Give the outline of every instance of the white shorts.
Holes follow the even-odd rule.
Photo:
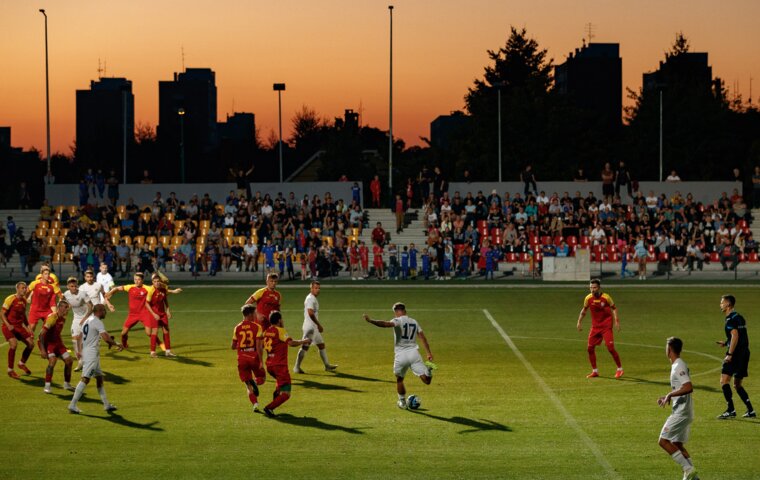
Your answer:
[[[690,427],[693,420],[692,418],[683,416],[676,416],[672,415],[667,418],[660,434],[660,437],[672,442],[686,443],[688,440],[690,432]]]
[[[308,338],[312,340],[312,344],[323,344],[324,342],[323,338],[316,325],[316,324],[309,322],[303,324],[303,339]]]
[[[98,376],[104,376],[100,366],[100,356],[98,355],[93,357],[82,357],[82,376],[85,377],[90,378]]]
[[[394,373],[397,377],[404,378],[407,371],[410,367],[415,376],[428,375],[429,371],[425,365],[417,349],[407,349],[399,351],[395,352],[394,365]]]
[[[73,337],[77,337],[82,335],[82,325],[80,325],[80,323],[83,317],[74,317],[72,321],[71,328],[71,336]]]

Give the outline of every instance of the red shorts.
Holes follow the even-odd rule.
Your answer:
[[[169,320],[167,314],[163,314],[159,313],[159,318],[157,322],[159,327],[164,327],[168,329],[169,325]]]
[[[39,310],[30,311],[28,318],[29,325],[33,328],[36,326],[37,322],[42,321],[44,322],[48,316],[52,313],[52,309],[48,309],[43,311]]]
[[[261,365],[259,356],[254,352],[239,352],[238,357],[238,364],[237,366],[240,380],[245,383],[249,382],[255,377],[257,381],[256,384],[264,384],[265,372]]]
[[[373,262],[373,266],[376,268],[381,268],[383,265],[382,258],[380,257],[376,258],[375,258]]]
[[[588,346],[595,346],[600,345],[604,341],[605,345],[609,348],[614,348],[614,344],[613,331],[611,327],[606,327],[602,328],[592,328],[589,333],[588,342]]]
[[[150,328],[157,328],[158,322],[146,311],[139,314],[134,314],[130,313],[124,323],[124,328],[130,329],[139,322],[143,323],[145,327]]]
[[[288,366],[286,365],[273,365],[271,366],[267,366],[267,371],[276,381],[276,388],[279,389],[284,386],[291,384],[291,379]]]
[[[2,325],[2,332],[6,340],[11,340],[13,337],[23,342],[27,339],[33,339],[33,335],[28,332],[22,325],[12,325],[12,329],[8,329],[4,322]]]
[[[62,342],[47,343],[47,350],[48,356],[53,355],[60,357],[63,357],[63,355],[68,353],[68,350]]]

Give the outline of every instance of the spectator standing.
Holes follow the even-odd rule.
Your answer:
[[[373,179],[370,183],[370,189],[372,196],[372,206],[376,208],[380,208],[380,202],[381,186],[379,176],[375,175]]]
[[[352,201],[356,206],[361,205],[361,188],[358,183],[359,182],[354,182],[352,188],[351,186],[352,197]]]
[[[19,209],[26,209],[30,208],[31,202],[31,196],[28,189],[26,182],[22,181],[19,184],[19,197],[18,195],[19,201]]]
[[[421,202],[424,204],[427,200],[430,193],[431,174],[426,166],[423,166],[422,170],[418,176],[418,182],[420,190]]]
[[[753,176],[752,174],[753,195],[752,208],[760,208],[760,166],[755,166]]]
[[[116,206],[119,196],[119,181],[114,170],[111,170],[108,178],[106,182],[107,184],[107,194],[110,201],[113,206]]]
[[[399,196],[397,193],[395,202],[394,211],[396,218],[396,233],[399,234],[403,229],[404,223],[405,206],[400,194]]]
[[[666,182],[675,183],[682,181],[680,177],[675,170],[672,170],[670,174],[666,179]]]
[[[532,164],[527,164],[520,174],[520,179],[524,184],[524,195],[527,197],[531,190],[531,186],[534,195],[538,195],[535,175],[532,168]]]
[[[626,187],[629,197],[633,199],[632,186],[632,180],[629,172],[626,166],[624,161],[621,160],[619,163],[619,167],[615,174],[615,194],[619,196],[621,187]]]
[[[251,168],[246,171],[239,169],[235,172],[232,168],[229,169],[230,173],[234,178],[236,183],[237,194],[239,197],[246,194],[246,198],[250,198],[251,194],[249,181],[248,177],[253,173],[254,167],[252,164]]]
[[[588,180],[587,176],[585,173],[583,168],[578,168],[575,175],[574,174],[573,181],[576,182],[587,182]]]
[[[610,162],[606,162],[601,173],[602,187],[603,197],[612,197],[614,194],[615,172],[611,168]]]
[[[106,186],[106,179],[104,174],[102,170],[98,169],[95,175],[95,186],[97,190],[99,198],[103,200]]]

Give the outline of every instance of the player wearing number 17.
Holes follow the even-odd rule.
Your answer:
[[[591,311],[592,324],[589,334],[587,351],[592,368],[592,372],[586,378],[599,377],[596,360],[595,347],[604,341],[605,345],[615,361],[617,368],[615,379],[624,376],[620,358],[614,347],[613,320],[616,328],[620,332],[620,324],[616,307],[610,295],[602,292],[600,279],[592,279],[589,287],[591,293],[585,297],[583,307],[578,317],[577,324],[578,331],[582,330],[582,321],[587,311]]]
[[[399,302],[393,305],[394,318],[389,321],[373,320],[367,314],[363,315],[364,320],[378,327],[394,329],[395,343],[394,373],[397,381],[398,407],[403,409],[407,408],[406,393],[404,378],[408,368],[426,384],[430,384],[432,380],[432,371],[438,367],[432,362],[433,356],[427,339],[420,326],[416,320],[408,316],[404,304]],[[419,335],[427,354],[427,362],[423,362],[419,352],[419,348],[416,340]]]
[[[246,304],[240,309],[244,319],[234,328],[231,348],[238,351],[237,366],[240,380],[245,384],[254,412],[258,411],[257,398],[259,394],[258,385],[262,385],[265,381],[265,372],[261,363],[262,340],[263,330],[261,326],[255,322],[256,316],[256,309],[254,305]]]

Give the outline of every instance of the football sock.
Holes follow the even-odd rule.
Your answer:
[[[16,348],[10,348],[7,355],[8,361],[8,367],[9,371],[13,369],[15,360]]]
[[[150,337],[150,350],[151,352],[155,352],[156,351],[157,339],[157,335],[155,334],[151,334]]]
[[[745,389],[741,386],[737,387],[736,388],[737,393],[742,400],[745,404],[747,408],[748,411],[753,411],[753,408],[751,402],[750,402],[748,394]]]
[[[731,412],[735,410],[734,403],[733,403],[731,386],[729,384],[725,384],[722,386],[722,390],[727,404],[727,409],[725,410]]]
[[[122,334],[121,337],[121,341],[122,345],[126,348],[128,339],[128,334]]]
[[[588,350],[588,354],[590,363],[592,367],[592,369],[596,370],[597,366],[596,360],[596,356],[595,351],[593,347],[589,347]]]
[[[611,349],[613,350],[610,350],[610,354],[611,354],[616,364],[617,368],[621,368],[621,361],[619,355],[615,349]]]
[[[170,350],[171,348],[170,336],[169,332],[165,332],[163,335],[163,342],[165,346],[166,350]]]
[[[248,397],[251,403],[255,405],[257,402],[257,396],[251,392],[251,393],[248,394]]]
[[[295,365],[295,369],[300,369],[301,364],[303,359],[304,359],[306,352],[303,348],[300,348],[297,354]]]
[[[64,366],[64,379],[66,383],[70,383],[72,374],[72,365],[70,364]]]
[[[269,404],[265,407],[268,409],[273,410],[285,402],[289,399],[289,395],[284,393],[281,393]]]
[[[107,398],[104,386],[99,386],[101,387],[97,387],[98,392],[104,406],[106,406],[110,405],[107,399]]]
[[[77,385],[73,396],[70,404],[70,408],[76,406],[84,391],[86,387],[86,385],[84,382],[80,381]]]
[[[22,353],[20,364],[25,364],[26,362],[29,358],[33,350],[33,348],[29,346],[27,346]]]
[[[405,400],[405,394],[396,394],[398,395],[398,399],[401,400]]]
[[[48,366],[46,369],[45,378],[45,382],[47,387],[50,383],[51,383],[53,371],[52,367]]]
[[[689,465],[689,467],[693,468],[693,466],[694,466],[692,461],[690,457],[684,457],[688,463]]]
[[[319,349],[320,356],[325,366],[329,366],[329,363],[326,351],[325,349],[321,349],[320,351]]]
[[[691,468],[689,461],[685,458],[680,450],[679,450],[672,454],[671,453],[671,458],[677,463],[682,466],[683,470],[687,470],[687,469]]]

